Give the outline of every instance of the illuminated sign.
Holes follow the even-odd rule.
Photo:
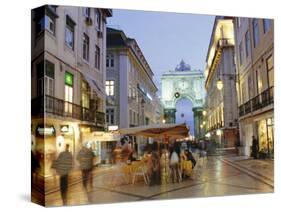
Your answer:
[[[42,136],[51,136],[55,135],[55,129],[53,125],[43,127],[45,126],[42,125],[38,125],[36,130],[36,134]]]
[[[69,132],[69,126],[67,125],[62,125],[60,130],[62,130],[60,131],[64,133]]]
[[[70,72],[65,72],[65,84],[71,86],[73,86],[73,74],[69,73]]]
[[[118,130],[118,125],[111,125],[113,126],[108,126],[108,131],[113,131]]]

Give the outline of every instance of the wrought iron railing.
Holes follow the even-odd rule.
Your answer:
[[[240,117],[248,114],[262,108],[274,103],[274,87],[272,86],[250,100],[243,104],[239,106],[239,115]]]
[[[52,96],[44,95],[46,96],[41,96],[36,98],[32,100],[32,114],[33,116],[37,115],[41,115],[45,113],[48,113],[64,117],[67,117],[84,121],[92,122],[97,125],[102,125],[102,127],[105,123],[105,115],[104,113],[89,109],[76,104],[59,99]]]

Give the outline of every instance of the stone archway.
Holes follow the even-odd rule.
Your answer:
[[[185,98],[191,101],[193,106],[192,111],[193,109],[195,136],[198,138],[202,136],[202,132],[200,132],[200,125],[202,121],[202,109],[203,111],[205,93],[204,86],[204,76],[202,70],[191,70],[191,67],[182,60],[178,66],[174,70],[170,71],[164,73],[161,78],[162,92],[161,98],[164,108],[164,117],[167,123],[175,123],[176,104],[181,98]]]

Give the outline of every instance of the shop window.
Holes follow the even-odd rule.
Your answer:
[[[273,118],[267,118],[269,119],[265,119],[258,122],[258,132],[259,148],[260,154],[271,156],[273,155],[274,149],[274,123]]]

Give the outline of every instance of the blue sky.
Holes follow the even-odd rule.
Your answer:
[[[154,12],[131,10],[113,10],[113,17],[108,19],[108,26],[123,30],[128,37],[135,38],[139,45],[152,70],[154,73],[157,86],[160,88],[160,78],[163,72],[174,69],[182,58],[186,63],[190,64],[191,68],[204,70],[205,66],[205,60],[207,52],[215,16],[200,15],[176,13],[164,12]],[[194,122],[190,120],[192,115],[190,113],[192,106],[184,101],[180,101],[177,105],[177,109],[182,111],[188,123]],[[178,122],[182,122],[183,118],[181,116],[177,118]]]

